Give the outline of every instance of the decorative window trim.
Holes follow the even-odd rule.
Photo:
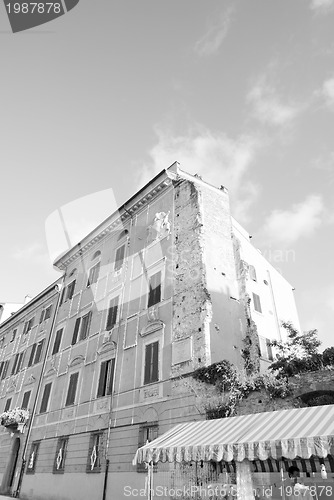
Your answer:
[[[102,344],[101,348],[97,350],[97,354],[100,355],[110,351],[114,351],[116,354],[117,345],[115,341],[110,341],[103,344]]]
[[[68,366],[69,368],[80,364],[84,363],[85,359],[85,356],[81,355],[74,356],[76,357],[71,358],[68,364]]]
[[[164,332],[165,324],[164,322],[160,320],[157,320],[152,322],[147,325],[139,332],[141,337],[144,337],[148,335],[156,332],[161,331],[162,335]]]

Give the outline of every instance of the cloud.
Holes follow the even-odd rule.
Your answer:
[[[288,103],[283,103],[278,96],[275,88],[267,83],[265,77],[262,77],[253,87],[248,94],[247,100],[253,107],[253,116],[258,120],[265,124],[277,126],[285,125],[287,124],[296,118],[302,109],[302,106],[292,102]]]
[[[157,144],[149,151],[150,163],[141,167],[138,182],[140,187],[160,171],[176,161],[180,163],[181,169],[192,174],[196,173],[202,176],[205,181],[217,187],[223,185],[229,189],[235,217],[245,221],[246,215],[249,208],[258,195],[259,188],[253,181],[247,180],[246,176],[253,162],[260,143],[258,138],[242,135],[235,139],[228,138],[224,133],[214,132],[199,126],[184,135],[175,135],[160,128],[155,128],[158,139]]]
[[[303,202],[293,205],[290,210],[281,210],[277,209],[272,211],[265,221],[264,225],[261,229],[261,233],[264,235],[262,239],[266,240],[266,242],[279,244],[285,247],[295,242],[302,237],[307,237],[312,235],[316,229],[322,222],[324,211],[324,205],[321,195],[310,195]]]
[[[229,6],[219,17],[217,21],[213,23],[211,23],[206,32],[195,44],[194,50],[200,57],[210,56],[214,54],[218,51],[227,35],[229,30],[233,14],[235,10],[235,6]]]
[[[318,93],[324,98],[326,103],[330,108],[334,110],[334,77],[332,77],[324,82],[322,88]]]
[[[313,10],[318,12],[320,11],[324,12],[334,6],[334,0],[312,0],[310,6],[311,10]]]

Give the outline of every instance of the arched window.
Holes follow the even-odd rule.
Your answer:
[[[101,251],[96,251],[93,256],[91,260],[93,261],[94,260],[101,256]]]
[[[125,229],[126,230],[123,230],[120,234],[118,238],[118,241],[124,238],[128,235],[129,231]]]

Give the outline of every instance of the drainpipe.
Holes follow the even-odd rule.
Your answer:
[[[272,284],[270,272],[271,271],[267,270],[267,274],[269,283],[269,285],[274,313],[276,321],[277,330],[278,332],[279,340],[282,341],[282,337],[280,327],[277,311],[274,294]]]
[[[46,348],[38,382],[37,390],[36,395],[34,402],[32,412],[29,421],[26,438],[24,445],[22,456],[22,462],[19,477],[17,488],[13,493],[13,497],[18,498],[21,490],[26,462],[26,456],[28,444],[32,429],[32,424],[36,413],[37,403],[40,394],[43,376],[45,368],[51,341],[53,331],[56,318],[58,313],[61,293],[59,292],[63,289],[66,273],[66,271],[63,276],[62,284],[60,286],[55,284],[55,288],[58,293],[58,297],[55,310],[53,317]]]

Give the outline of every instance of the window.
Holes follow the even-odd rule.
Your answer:
[[[0,365],[0,380],[2,380],[6,378],[9,365],[9,360],[5,360],[7,361],[3,361]]]
[[[60,301],[60,305],[64,302],[71,300],[74,294],[76,280],[73,280],[72,282],[65,287],[63,289]]]
[[[116,250],[115,261],[114,271],[117,271],[121,269],[123,265],[124,261],[125,253],[125,244],[124,244]]]
[[[33,344],[31,348],[30,356],[28,362],[28,367],[32,366],[32,365],[36,364],[40,361],[44,343],[45,339],[43,339],[37,343]]]
[[[59,351],[62,337],[63,329],[61,329],[56,332],[56,336],[55,341],[53,346],[52,355],[57,354]]]
[[[91,311],[84,316],[76,319],[74,330],[72,337],[71,345],[73,345],[77,343],[79,337],[79,340],[83,340],[87,338],[89,331],[91,319]]]
[[[119,295],[110,301],[109,306],[107,320],[106,326],[106,330],[111,330],[116,323],[117,319],[117,315],[119,299]]]
[[[76,281],[77,280],[73,280],[67,287],[67,293],[66,300],[71,300],[74,294],[75,287]]]
[[[259,295],[253,293],[253,297],[254,309],[258,312],[262,313],[262,311],[260,299]]]
[[[149,288],[148,307],[150,307],[160,302],[161,298],[161,271],[159,271],[151,276],[149,280]]]
[[[108,360],[101,363],[99,381],[98,388],[97,397],[101,397],[112,394],[113,379],[114,371],[115,358]]]
[[[86,472],[100,472],[101,468],[101,464],[100,459],[102,455],[102,445],[103,433],[93,433],[90,438],[90,442],[89,449],[87,465]]]
[[[37,461],[38,454],[40,443],[40,441],[36,442],[36,441],[32,443],[31,449],[27,465],[27,468],[26,473],[34,473]]]
[[[249,275],[252,280],[256,282],[257,280],[256,271],[254,266],[253,265],[249,265]]]
[[[29,402],[31,393],[31,391],[28,391],[24,393],[21,407],[23,408],[21,409],[28,409]]]
[[[44,388],[42,400],[40,409],[40,413],[45,413],[47,410],[49,400],[51,389],[52,383],[47,383]]]
[[[260,349],[260,353],[261,357],[267,360],[272,361],[273,361],[273,353],[271,345],[271,340],[267,338],[259,336]]]
[[[69,406],[74,404],[75,400],[77,386],[79,373],[77,372],[70,376],[70,380],[67,394],[65,406]]]
[[[30,356],[28,362],[28,367],[32,366],[33,364],[36,348],[36,344],[33,344],[31,348]]]
[[[67,435],[66,437],[62,437],[58,439],[54,464],[53,471],[55,473],[64,473],[65,467],[66,454],[69,438]]]
[[[14,363],[12,368],[11,375],[16,374],[20,371],[23,363],[24,352],[23,352],[15,354]]]
[[[156,342],[149,344],[145,346],[145,354],[144,377],[144,384],[147,384],[155,382],[159,380],[158,363],[159,347],[159,343],[157,340]]]
[[[4,410],[5,412],[9,410],[10,408],[11,403],[12,399],[10,398],[8,399],[7,399]]]
[[[12,333],[12,336],[10,340],[10,343],[14,341],[16,337],[17,329],[14,329]]]
[[[41,356],[44,343],[45,339],[44,339],[37,343],[36,350],[36,352],[33,365],[34,364],[36,364],[41,360]]]
[[[26,321],[24,325],[23,334],[26,334],[31,330],[34,323],[34,317],[30,319],[31,320]]]
[[[88,287],[97,282],[99,276],[100,268],[100,262],[98,262],[90,269],[89,274],[89,275],[86,287]]]
[[[42,310],[40,318],[39,323],[40,324],[44,321],[50,318],[51,315],[52,305],[49,305],[47,308]]]
[[[158,437],[158,424],[156,423],[151,423],[149,424],[141,425],[139,429],[139,433],[138,448],[139,448],[152,441]],[[137,464],[137,472],[147,472],[147,470],[144,463],[139,463],[141,464]],[[154,471],[156,471],[156,467],[154,467]]]

